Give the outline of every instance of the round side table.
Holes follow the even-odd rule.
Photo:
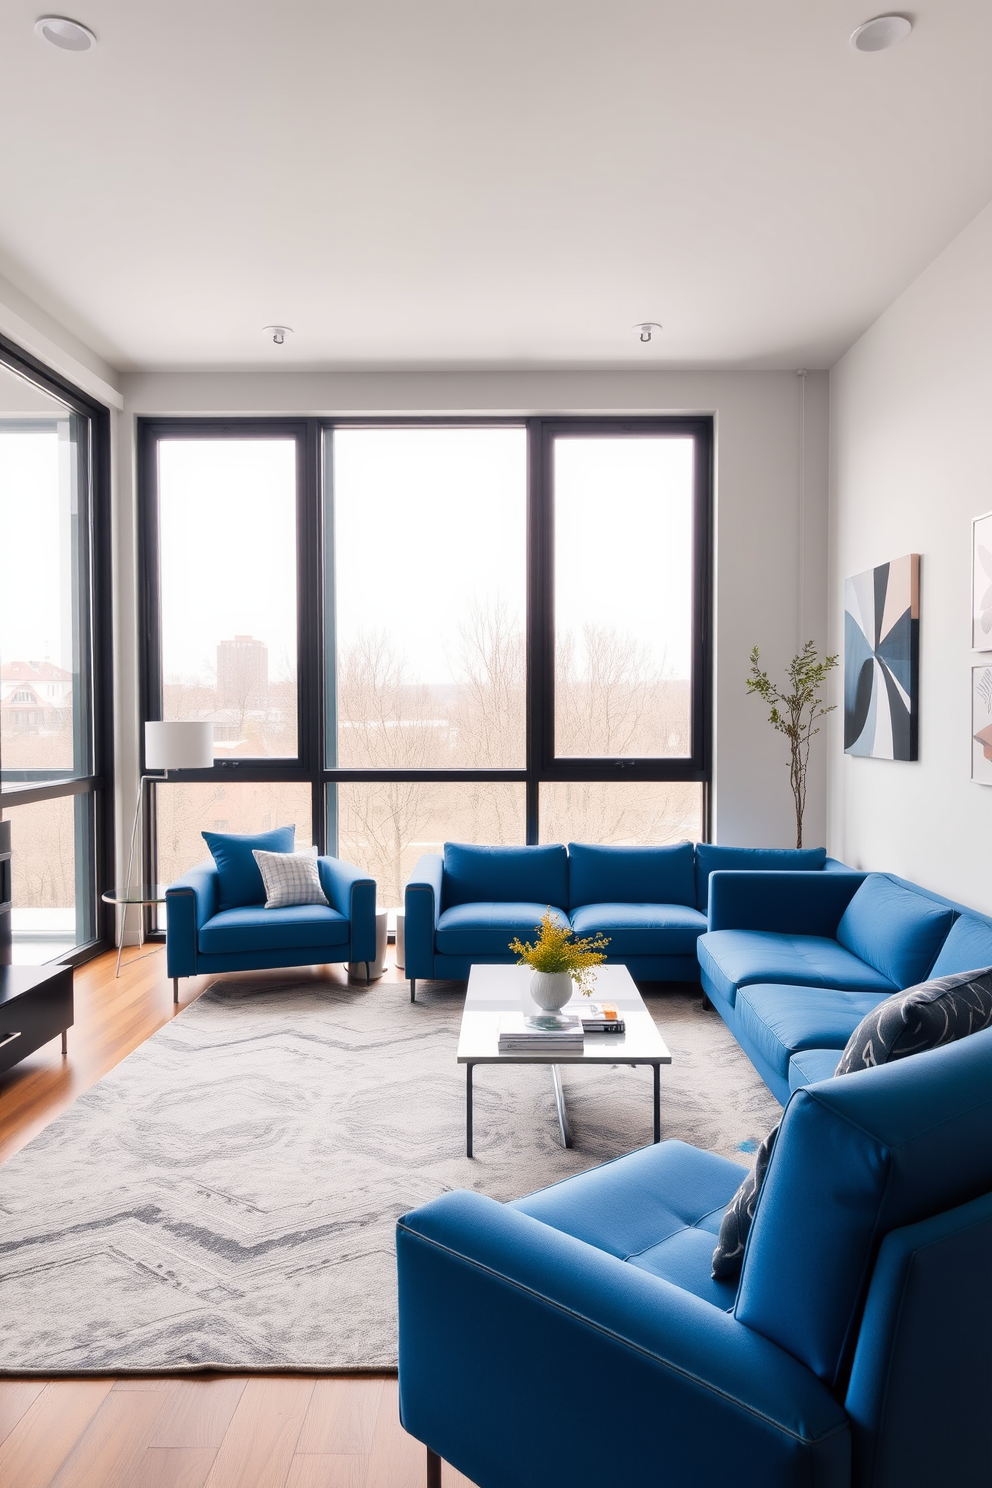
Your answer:
[[[132,885],[125,887],[115,887],[104,892],[101,896],[103,902],[122,908],[120,923],[115,978],[119,976],[126,920],[128,908],[133,905],[145,907],[165,902],[165,885]],[[143,930],[144,922],[142,913],[139,917],[139,950],[143,944]]]

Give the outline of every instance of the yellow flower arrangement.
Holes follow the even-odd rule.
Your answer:
[[[536,928],[540,933],[535,944],[521,942],[519,937],[510,942],[509,948],[518,958],[517,965],[529,965],[535,970],[550,973],[568,973],[584,996],[590,996],[593,989],[592,970],[606,960],[603,951],[610,939],[602,935],[577,939],[570,927],[556,923],[552,918],[550,905]]]

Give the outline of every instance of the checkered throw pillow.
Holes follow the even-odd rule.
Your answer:
[[[327,905],[328,901],[321,886],[317,861],[317,849],[313,846],[296,852],[284,853],[253,850],[253,855],[262,877],[266,895],[264,908],[273,909],[305,904]]]

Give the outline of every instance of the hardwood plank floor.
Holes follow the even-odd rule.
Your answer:
[[[399,1426],[396,1377],[206,1376],[78,1380],[0,1380],[0,1485],[4,1488],[425,1488],[426,1450]],[[62,1060],[57,1039],[0,1078],[0,1163],[9,1158],[73,1101],[205,989],[207,978],[180,982],[180,1007],[174,1008],[162,947],[141,957],[135,948],[126,950],[120,978],[114,979],[114,953],[103,955],[74,972],[75,1025],[69,1032],[67,1060]],[[342,966],[270,974],[275,978],[347,981]],[[473,1488],[467,1479],[445,1464],[443,1488]],[[390,963],[383,980],[403,980],[403,974]]]

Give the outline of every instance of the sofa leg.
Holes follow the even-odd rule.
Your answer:
[[[173,984],[173,998],[174,1004],[178,1005],[179,999],[179,978],[175,976],[172,980]]]
[[[410,997],[411,1003],[416,1002],[416,979],[411,977],[410,980]]]
[[[442,1461],[440,1457],[429,1448],[427,1448],[427,1475],[426,1480],[427,1488],[441,1488],[442,1480],[441,1475]]]

